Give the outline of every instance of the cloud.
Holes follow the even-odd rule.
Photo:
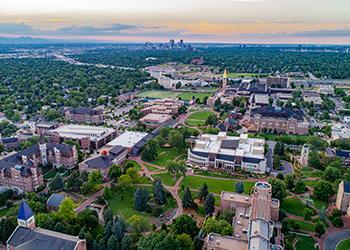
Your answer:
[[[22,23],[0,23],[0,33],[9,34],[19,34],[17,33],[25,34],[29,34],[34,32],[34,29],[30,26],[26,24]]]
[[[306,31],[298,32],[290,34],[290,35],[302,37],[350,37],[350,29],[340,29],[336,30],[324,30],[310,31]]]

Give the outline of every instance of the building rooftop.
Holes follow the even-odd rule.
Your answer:
[[[46,204],[51,207],[59,208],[60,205],[65,198],[65,196],[61,194],[55,193],[51,195],[47,201]]]
[[[16,248],[14,249],[27,250],[49,249],[52,250],[72,250],[76,249],[76,245],[81,240],[77,237],[61,233],[44,229],[38,228],[31,229],[29,228],[18,226],[13,233],[9,239],[8,238],[7,244]]]
[[[75,139],[79,139],[87,137],[90,137],[91,140],[97,140],[101,139],[106,136],[116,131],[114,130],[116,129],[97,126],[78,125],[74,125],[73,124],[69,125],[65,125],[52,130],[52,132],[56,132],[62,137]]]
[[[209,247],[215,247],[224,250],[247,250],[247,241],[243,239],[236,238],[232,236],[222,236],[218,234],[214,233],[210,233],[207,237],[208,237],[207,241],[208,245],[208,249],[212,249]]]
[[[257,114],[262,116],[263,117],[282,118],[286,119],[293,118],[302,121],[304,120],[303,115],[303,113],[299,110],[294,110],[287,108],[283,107],[279,107],[263,106],[265,107],[260,107],[255,109],[251,111],[251,115],[253,116]]]
[[[145,137],[149,134],[147,133],[141,132],[127,131],[108,143],[107,146],[118,146],[116,145],[122,146],[127,148],[131,148],[133,147]]]
[[[32,210],[24,200],[22,200],[22,201],[19,208],[18,212],[17,219],[26,221],[27,220],[33,216],[34,215]]]

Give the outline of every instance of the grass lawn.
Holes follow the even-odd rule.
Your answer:
[[[323,171],[319,170],[304,171],[304,168],[302,171],[302,176],[305,177],[317,178],[322,177],[323,173]]]
[[[180,151],[177,149],[172,147],[170,148],[160,148],[158,151],[158,159],[150,163],[163,167],[165,167],[166,163],[170,160],[172,160],[176,158],[177,156],[182,154],[182,151]]]
[[[254,77],[259,74],[255,73],[228,73],[228,77],[231,78],[247,77]],[[262,75],[261,73],[260,75]]]
[[[300,220],[291,219],[287,219],[288,222],[293,221],[297,222],[300,226],[301,231],[302,230],[305,230],[311,232],[315,232],[315,224],[313,223],[308,222]]]
[[[203,183],[207,184],[209,188],[209,192],[211,192],[219,194],[223,191],[229,191],[233,192],[235,188],[235,183],[236,185],[237,181],[228,179],[218,179],[210,178],[203,176],[204,177],[194,176],[186,176],[183,181],[183,185],[190,188],[197,189],[199,190]],[[248,194],[255,183],[247,181],[243,181],[244,185],[244,191],[247,195]]]
[[[342,241],[337,245],[336,250],[349,250],[350,248],[350,239],[347,239]]]
[[[162,173],[160,174],[151,175],[153,176],[151,177],[158,178],[162,181],[162,183],[165,185],[170,186],[174,186],[178,178],[177,176],[176,181],[173,176],[168,173]]]
[[[52,169],[50,170],[44,174],[44,177],[43,175],[44,180],[49,180],[53,178],[54,178],[57,173],[57,170],[56,169]]]
[[[304,181],[306,186],[313,187],[315,187],[318,181],[319,180],[302,180]]]
[[[296,236],[297,241],[296,246],[296,250],[317,250],[319,249],[314,247],[315,243],[315,242],[311,237],[307,236],[298,236],[300,235]]]
[[[293,197],[289,197],[291,198],[285,198],[281,203],[281,209],[283,209],[287,212],[298,216],[304,216],[304,209],[308,207],[302,202],[302,201],[297,198]]]
[[[142,170],[141,169],[141,166],[135,161],[131,160],[127,162],[131,162],[132,163],[134,168],[138,171]]]
[[[315,197],[311,196],[312,201],[313,199],[314,205],[315,207],[319,209],[323,209],[321,208],[327,209],[328,205],[328,202],[317,199]]]
[[[112,209],[114,214],[117,215],[121,216],[125,219],[127,220],[129,218],[134,215],[139,215],[143,217],[149,221],[151,219],[152,215],[145,212],[141,212],[134,209],[134,195],[135,189],[130,189],[123,191],[124,190],[119,190],[117,194],[114,195],[112,199],[108,200],[108,203],[111,208]]]
[[[214,195],[215,202],[215,206],[220,206],[221,204],[221,200],[219,196]],[[195,191],[191,191],[193,199],[197,199],[198,197],[199,192]],[[181,198],[182,199],[184,195],[184,190],[180,190],[182,191],[179,191],[179,195]]]
[[[186,121],[186,124],[190,126],[201,126],[205,125],[205,122],[209,115],[214,114],[214,113],[210,111],[198,111],[200,112],[196,112],[190,115]]]
[[[160,169],[148,164],[144,164],[144,165],[149,171],[153,171],[162,170]]]
[[[213,93],[205,92],[183,92],[177,97],[180,98],[181,98],[181,100],[189,101],[193,99],[194,96],[196,100],[198,97],[201,102],[202,102],[205,96],[210,97],[211,97]]]

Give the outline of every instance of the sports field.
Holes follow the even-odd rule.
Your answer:
[[[209,96],[208,97],[212,96],[213,92],[214,91],[208,92],[197,92],[191,91],[185,92],[165,91],[146,91],[139,94],[138,95],[139,97],[144,98],[181,98],[181,100],[189,101],[193,99],[193,98],[197,99],[198,98],[202,101],[205,96]]]

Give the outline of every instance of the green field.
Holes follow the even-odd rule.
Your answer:
[[[55,177],[56,173],[57,175],[57,171],[56,169],[52,169],[48,171],[43,175],[44,180],[49,180]]]
[[[336,250],[349,250],[350,248],[350,239],[347,239],[342,241],[337,245]]]
[[[186,123],[187,125],[192,126],[204,126],[205,124],[206,119],[212,114],[214,114],[213,112],[209,111],[200,111],[192,114],[187,118]]]
[[[168,173],[160,173],[162,174],[156,174],[151,176],[154,178],[159,178],[162,182],[165,185],[170,186],[174,186],[176,182],[177,178],[176,177],[176,181],[173,176]]]
[[[183,152],[176,149],[177,148],[170,147],[172,148],[160,148],[158,151],[158,159],[149,163],[163,167],[165,167],[167,162],[171,160],[174,160],[177,156],[182,154]]]
[[[132,163],[134,168],[138,171],[142,170],[141,169],[141,167],[136,161],[130,160],[128,162]]]
[[[313,223],[308,222],[300,220],[291,219],[287,219],[288,222],[293,221],[297,222],[300,226],[300,229],[303,230],[311,232],[315,232],[315,224]]]
[[[153,166],[149,164],[146,164],[145,162],[144,166],[150,171],[155,171],[160,170],[160,169]]]
[[[299,236],[296,236],[297,241],[296,246],[296,250],[318,250],[318,248],[315,248],[315,242],[312,237],[297,235]]]
[[[231,78],[247,77],[254,77],[259,74],[255,73],[228,73],[228,77]]]
[[[313,187],[315,187],[318,182],[318,180],[302,180],[304,181],[306,186]]]
[[[328,202],[326,201],[319,200],[312,196],[311,197],[312,201],[313,199],[314,205],[315,207],[319,209],[327,209],[328,205]]]
[[[209,192],[220,194],[221,194],[222,191],[229,191],[234,192],[235,188],[235,184],[239,181],[227,179],[218,179],[210,178],[203,176],[186,176],[183,181],[183,185],[187,187],[199,190],[203,183],[207,184],[209,188]],[[255,182],[243,181],[244,187],[244,192],[248,195]]]
[[[210,90],[212,91],[204,92],[199,92],[189,91],[184,92],[166,91],[146,91],[139,94],[138,93],[138,97],[145,98],[181,98],[181,100],[189,101],[193,99],[193,96],[196,100],[198,98],[202,101],[205,96],[209,96],[208,97],[212,96],[214,90]]]
[[[304,216],[304,209],[308,207],[302,202],[302,201],[295,197],[291,197],[289,198],[285,198],[281,203],[281,209],[283,209],[287,212],[298,216]]]

